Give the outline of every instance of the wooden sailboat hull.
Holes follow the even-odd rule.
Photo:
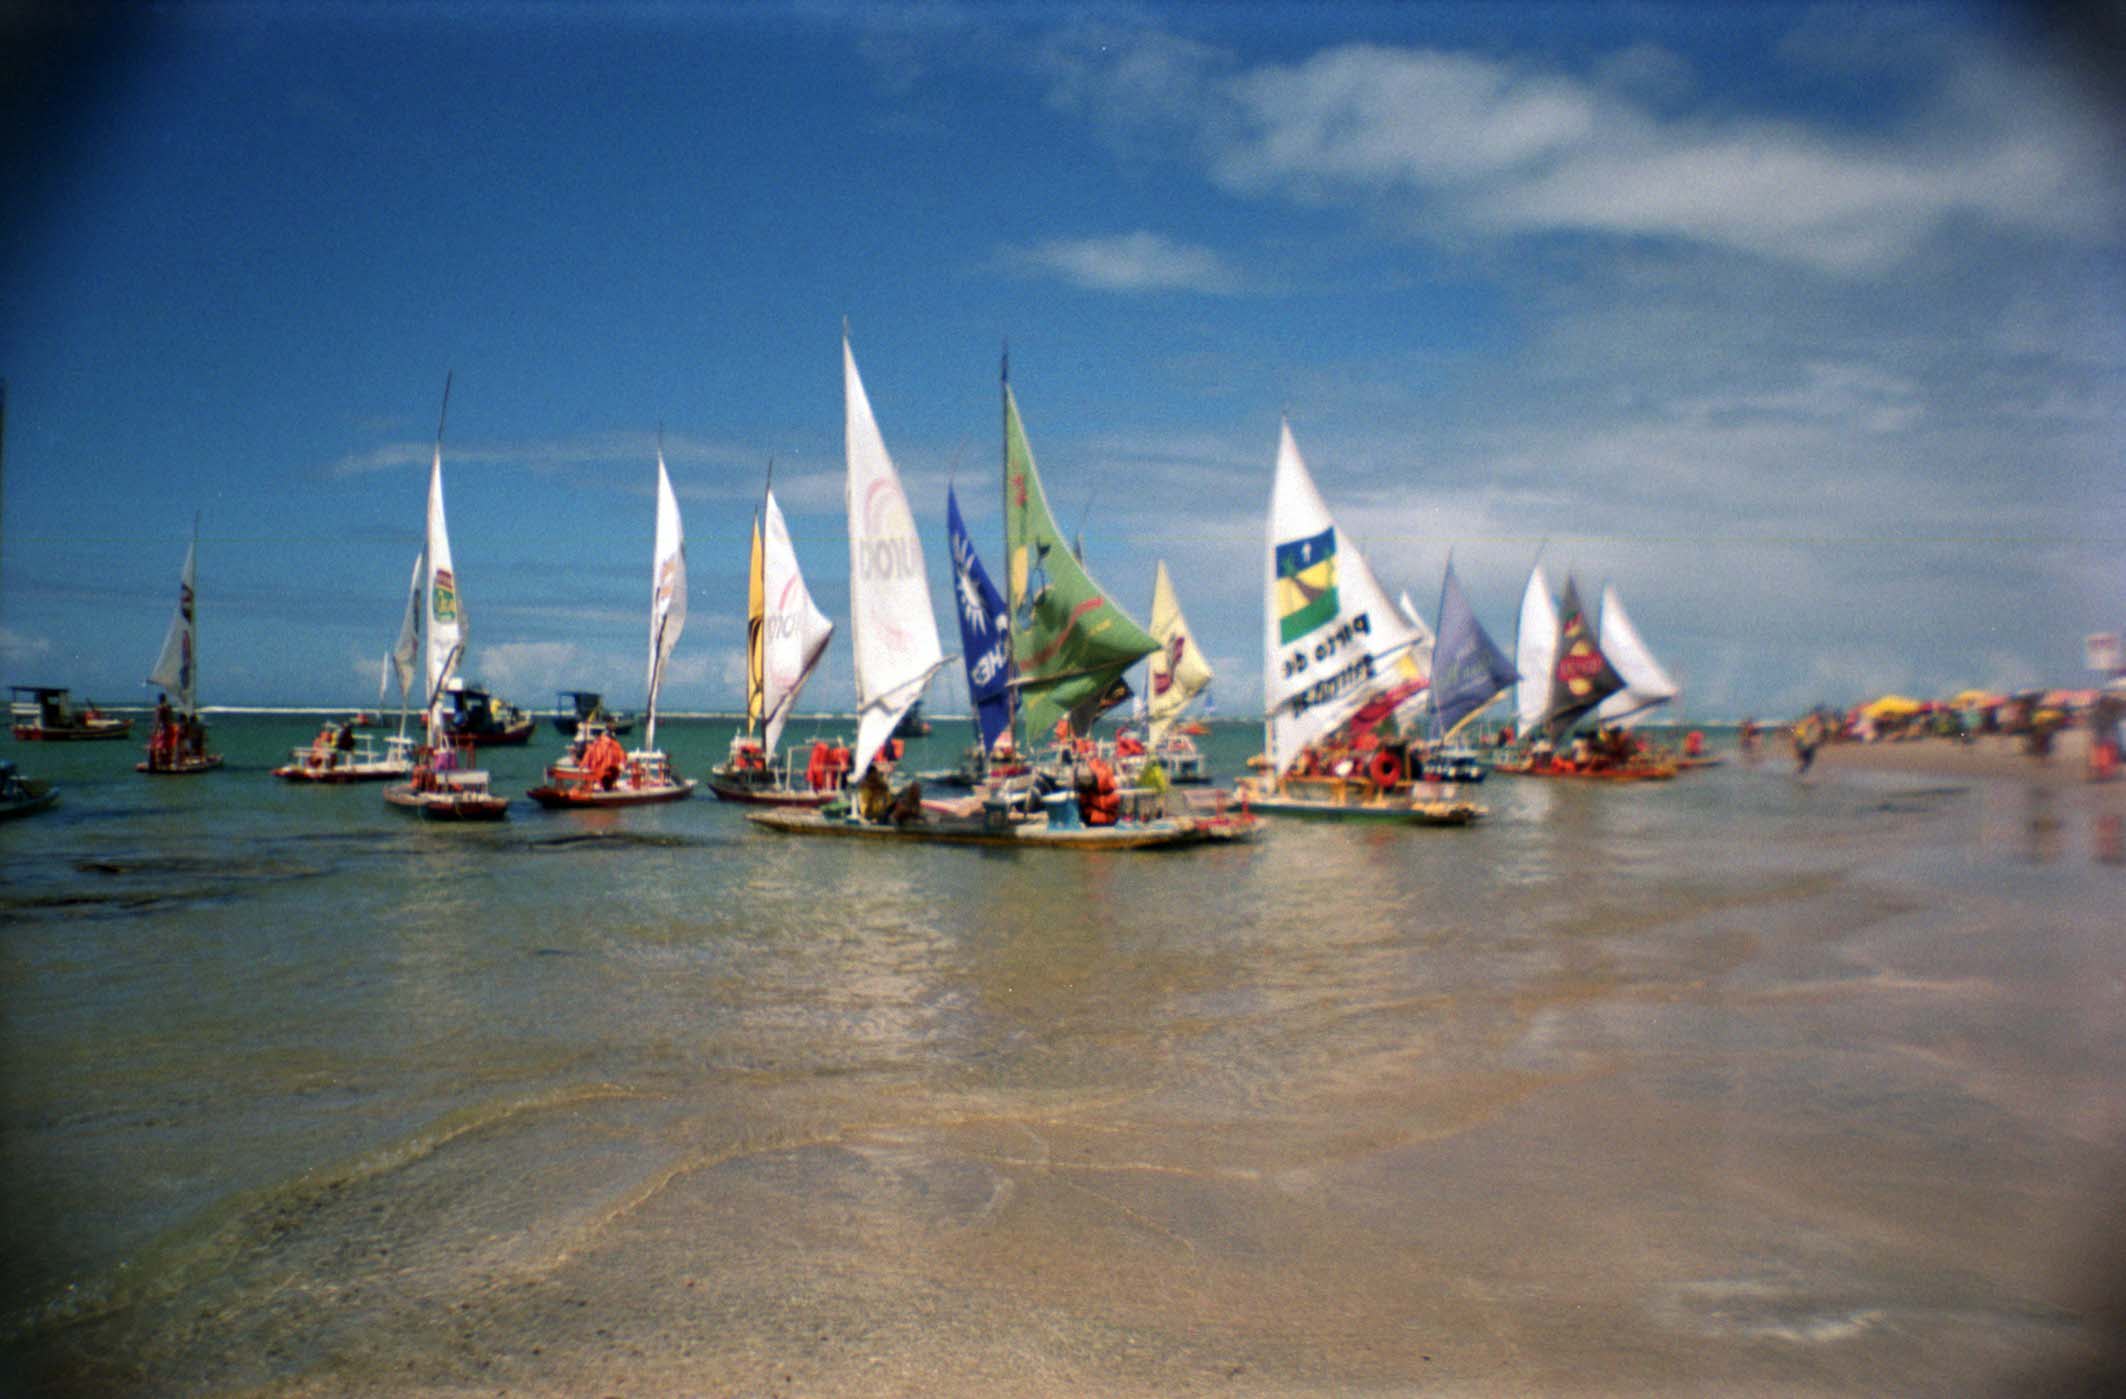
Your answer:
[[[785,834],[834,836],[864,840],[936,843],[1026,849],[1121,850],[1173,849],[1210,844],[1228,844],[1253,839],[1261,823],[1247,816],[1126,823],[1105,827],[1050,828],[1046,822],[1037,820],[997,828],[979,820],[928,819],[903,825],[869,823],[815,811],[780,809],[749,813],[747,820]]]
[[[385,789],[384,800],[396,808],[414,813],[428,820],[460,822],[502,820],[507,816],[508,799],[483,792],[415,791],[409,786],[396,786]]]
[[[379,762],[372,764],[349,764],[330,767],[312,767],[305,764],[288,764],[272,770],[274,777],[311,785],[345,785],[375,781],[387,781],[406,778],[410,772],[410,764]]]
[[[580,784],[551,782],[529,790],[526,795],[546,809],[598,809],[670,802],[691,797],[698,783],[691,779],[680,779],[665,784],[637,787],[622,785],[609,789],[594,788]]]
[[[105,719],[84,722],[75,726],[47,727],[41,724],[16,724],[11,727],[12,736],[17,740],[51,742],[117,740],[127,738],[132,730],[132,719]]]
[[[218,769],[223,766],[223,756],[216,754],[207,754],[201,756],[185,757],[161,763],[144,761],[136,765],[136,771],[147,775],[170,776],[196,775]]]
[[[707,780],[709,788],[719,800],[743,804],[790,808],[819,808],[842,793],[776,785],[765,785],[712,773]]]
[[[1606,782],[1635,782],[1672,780],[1678,770],[1670,764],[1645,764],[1587,770],[1537,766],[1524,762],[1496,764],[1493,770],[1500,775],[1549,779]]]
[[[58,789],[41,781],[33,781],[22,784],[27,789],[23,795],[0,800],[0,821],[33,815],[51,808],[58,799]]]
[[[1300,816],[1308,821],[1366,821],[1388,825],[1474,825],[1488,814],[1481,805],[1449,797],[1422,799],[1388,797],[1350,802],[1338,802],[1320,797],[1296,797],[1292,795],[1250,795],[1247,809],[1270,816]]]

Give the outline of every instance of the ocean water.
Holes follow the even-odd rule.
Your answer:
[[[1950,1393],[2056,1392],[2115,1359],[2126,1111],[2126,876],[2117,790],[1814,773],[1737,761],[1663,785],[1598,787],[1493,779],[1488,823],[1459,832],[1278,824],[1256,846],[1146,855],[888,846],[775,836],[714,799],[584,816],[519,804],[501,827],[431,828],[383,805],[378,785],[311,791],[267,775],[314,720],[232,715],[213,726],[227,769],[192,780],[137,776],[133,745],[9,745],[21,766],[65,787],[53,814],[0,826],[1,1377],[10,1393],[140,1393]],[[679,720],[659,734],[682,772],[704,775],[731,725]],[[531,748],[487,753],[498,789],[521,795],[559,743],[544,727]],[[1260,742],[1256,725],[1229,724],[1206,743],[1227,781]],[[948,766],[964,739],[942,723],[911,765]]]

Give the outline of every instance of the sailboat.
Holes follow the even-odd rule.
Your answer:
[[[1536,740],[1550,707],[1550,694],[1559,641],[1559,621],[1555,604],[1540,562],[1532,566],[1517,617],[1514,665],[1519,675],[1515,704],[1516,734],[1524,745]]]
[[[221,767],[223,758],[206,750],[206,730],[199,716],[196,697],[197,645],[195,573],[198,526],[196,518],[180,580],[179,599],[162,647],[146,683],[160,688],[155,729],[151,736],[145,761],[135,766],[137,771],[158,775],[192,775]],[[168,692],[175,691],[177,699],[174,709],[167,701]]]
[[[677,774],[656,742],[657,709],[664,669],[685,624],[687,598],[683,528],[661,448],[657,452],[657,505],[653,557],[647,680],[647,718],[643,747],[624,752],[613,730],[591,718],[580,722],[563,757],[547,767],[546,781],[526,794],[548,809],[597,809],[667,802],[689,798],[698,784]]]
[[[1154,809],[1148,792],[1125,799],[1109,785],[1114,807],[1110,822],[1083,822],[1073,793],[1039,796],[1029,779],[989,783],[977,794],[951,802],[923,800],[916,783],[891,793],[882,780],[863,781],[884,741],[946,659],[940,650],[920,545],[906,501],[863,390],[845,332],[843,342],[851,547],[852,643],[857,669],[860,727],[853,776],[860,784],[850,808],[832,806],[820,811],[775,810],[751,814],[753,822],[784,832],[1031,848],[1149,849],[1251,836],[1255,822],[1247,816],[1168,817]],[[1106,694],[1119,673],[1156,646],[1084,573],[1054,527],[1006,380],[1004,385],[1006,514],[1011,650],[1020,715],[1028,731],[1038,731],[1082,704]]]
[[[804,582],[786,519],[769,485],[754,523],[749,564],[747,728],[732,738],[725,763],[711,771],[707,784],[721,800],[767,805],[820,806],[832,799],[841,788],[832,753],[841,746],[816,741],[803,786],[796,781],[790,760],[776,765],[776,747],[801,691],[822,658],[834,632],[833,624],[816,606]]]
[[[415,742],[406,732],[418,643],[423,555],[416,556],[397,642],[381,663],[378,703],[380,709],[394,677],[397,681],[400,699],[399,733],[387,739],[385,753],[378,755],[371,735],[361,732],[358,718],[324,726],[313,743],[293,750],[290,762],[272,770],[276,778],[318,785],[338,785],[406,777],[412,772]]]
[[[1454,746],[1459,733],[1516,682],[1517,671],[1485,631],[1469,603],[1450,559],[1444,571],[1437,627],[1432,648],[1428,714],[1429,738],[1421,762],[1424,775],[1442,780],[1480,782],[1488,769],[1474,751]]]
[[[1156,564],[1150,631],[1158,646],[1147,658],[1147,698],[1145,704],[1148,758],[1158,762],[1167,780],[1178,785],[1201,785],[1209,781],[1200,750],[1180,723],[1191,702],[1209,686],[1215,676],[1187,624],[1163,559]]]
[[[1595,711],[1595,718],[1604,725],[1633,726],[1659,707],[1669,704],[1681,690],[1651,653],[1630,618],[1614,585],[1604,584],[1598,645],[1623,682],[1623,687],[1603,700]]]
[[[1640,756],[1629,740],[1604,736],[1575,743],[1571,754],[1559,757],[1554,748],[1582,721],[1594,717],[1604,702],[1627,686],[1599,645],[1570,574],[1556,612],[1555,640],[1545,683],[1535,687],[1544,700],[1538,709],[1525,692],[1520,702],[1527,747],[1519,761],[1498,764],[1496,771],[1519,776],[1589,778],[1611,781],[1653,780],[1674,777],[1675,766]],[[1528,686],[1529,653],[1522,653],[1524,691]],[[1540,578],[1539,571],[1531,580],[1531,592]],[[1530,609],[1524,598],[1524,625]]]
[[[1287,421],[1281,425],[1265,558],[1265,775],[1244,779],[1252,807],[1274,814],[1464,826],[1485,813],[1450,787],[1410,781],[1403,759],[1389,749],[1343,754],[1322,750],[1367,704],[1391,699],[1412,684],[1401,661],[1423,638],[1389,599],[1357,545],[1337,528],[1301,456]]]
[[[974,737],[957,768],[924,773],[921,779],[929,786],[970,790],[991,776],[1023,775],[1027,771],[1015,748],[1009,615],[1003,599],[983,566],[962,517],[954,487],[948,486],[947,513],[948,540],[954,571],[954,592]]]
[[[490,792],[488,774],[474,767],[474,747],[470,740],[452,735],[443,701],[467,646],[468,624],[452,561],[444,504],[441,450],[450,386],[448,375],[432,460],[426,512],[426,547],[422,561],[421,604],[425,691],[425,741],[417,750],[409,781],[385,787],[385,802],[433,820],[498,820],[507,817],[507,799]]]

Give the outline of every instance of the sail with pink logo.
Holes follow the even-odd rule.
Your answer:
[[[945,664],[933,611],[922,549],[908,502],[862,384],[845,329],[843,339],[845,407],[846,502],[851,550],[850,592],[851,632],[860,727],[849,782],[860,780],[907,710],[919,700],[933,675]]]

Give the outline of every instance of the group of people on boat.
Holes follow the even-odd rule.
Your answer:
[[[351,719],[344,723],[336,724],[329,721],[322,725],[304,758],[305,766],[316,771],[328,770],[338,765],[345,755],[352,755],[356,746],[356,720]]]
[[[840,791],[846,783],[847,775],[852,763],[852,753],[844,741],[837,739],[815,739],[811,747],[806,766],[806,779],[812,791]],[[898,747],[899,740],[889,741],[889,747]]]
[[[1539,739],[1530,746],[1530,764],[1533,769],[1564,774],[1594,774],[1644,766],[1656,761],[1657,756],[1646,743],[1621,725],[1609,725],[1590,733],[1575,735],[1562,756],[1548,738]],[[1699,747],[1702,754],[1703,736],[1698,734]]]
[[[203,761],[206,753],[206,738],[204,725],[196,714],[178,714],[169,703],[166,694],[159,694],[147,757],[149,769],[167,769],[179,767],[188,761]]]

